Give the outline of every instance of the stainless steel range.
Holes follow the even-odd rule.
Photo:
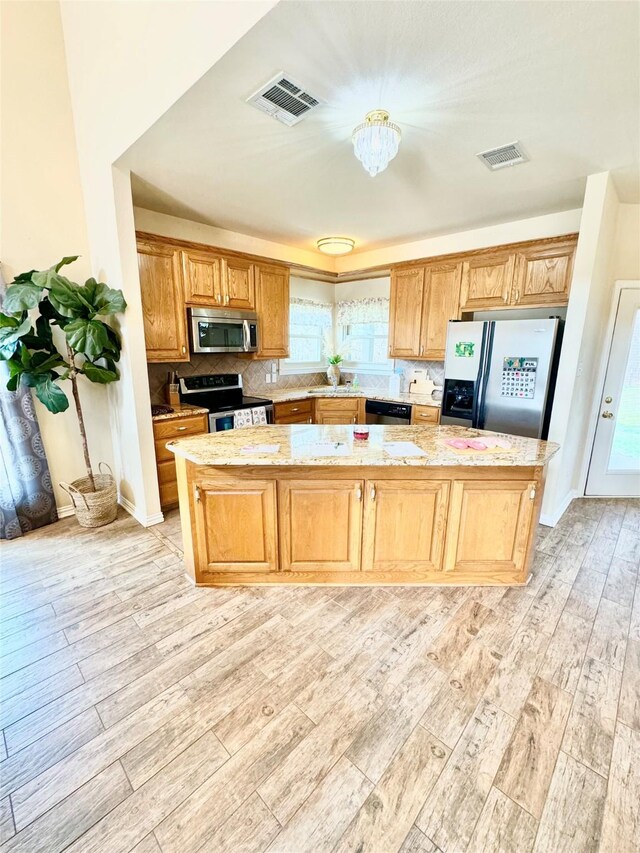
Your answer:
[[[179,390],[181,402],[200,406],[209,409],[209,432],[230,430],[240,425],[249,425],[253,416],[253,423],[261,423],[263,410],[267,423],[273,423],[273,402],[268,399],[243,395],[242,374],[212,374],[184,377],[179,378]]]

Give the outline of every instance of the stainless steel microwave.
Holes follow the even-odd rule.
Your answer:
[[[219,353],[254,352],[258,350],[259,340],[259,332],[257,314],[246,311],[236,311],[201,308],[189,308],[191,353]]]

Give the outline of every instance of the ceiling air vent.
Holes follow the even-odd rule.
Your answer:
[[[246,101],[287,126],[294,126],[312,110],[324,103],[322,99],[312,95],[307,92],[287,75],[280,73],[262,87]]]
[[[485,151],[477,154],[478,158],[491,170],[494,171],[505,167],[512,166],[528,161],[528,158],[524,152],[520,143],[516,141],[507,145]]]

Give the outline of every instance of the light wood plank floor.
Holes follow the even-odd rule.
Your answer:
[[[3,851],[98,853],[259,853],[397,853],[513,853],[573,851],[631,852],[640,849],[640,503],[636,501],[576,500],[555,529],[540,528],[532,582],[525,588],[296,588],[195,590],[183,576],[177,515],[146,531],[124,513],[108,528],[86,532],[72,518],[2,546],[0,836]]]

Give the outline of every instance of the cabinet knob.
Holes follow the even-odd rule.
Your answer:
[[[178,426],[176,429],[179,431],[183,431],[187,429],[187,427],[185,426]]]
[[[356,490],[356,497],[358,501],[361,501],[362,499],[362,488],[360,487],[359,486]]]
[[[296,412],[300,409],[297,407],[292,407],[291,411],[294,412]]]
[[[185,354],[186,354],[186,346],[183,345],[182,348],[182,353]]]
[[[602,418],[608,419],[612,419],[614,416],[613,412],[608,411],[604,411],[602,414]]]
[[[372,501],[375,501],[376,495],[376,490],[375,486],[372,486],[370,492],[370,497]]]

